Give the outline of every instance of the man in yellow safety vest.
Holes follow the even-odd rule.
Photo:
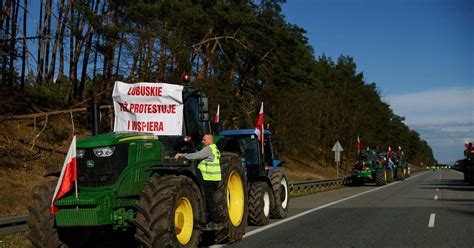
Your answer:
[[[175,155],[175,159],[184,158],[191,160],[201,160],[198,166],[199,171],[202,176],[204,193],[205,194],[207,210],[210,222],[205,228],[212,230],[220,229],[222,223],[216,204],[215,195],[218,185],[221,180],[220,156],[220,152],[214,142],[213,134],[204,134],[202,141],[204,148],[197,152],[193,153],[185,153],[187,154],[178,153]]]

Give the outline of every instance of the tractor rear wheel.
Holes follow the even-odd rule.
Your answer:
[[[255,182],[250,184],[249,199],[249,222],[251,225],[262,226],[268,224],[270,217],[270,211],[274,204],[273,201],[274,199],[272,191],[266,182]]]
[[[245,169],[241,164],[239,155],[229,152],[222,152],[220,161],[221,163],[222,179],[216,192],[216,199],[219,213],[223,214],[222,218],[224,221],[224,227],[214,233],[214,239],[218,244],[229,243],[240,241],[245,233],[245,228],[247,224],[248,212],[248,193]]]
[[[403,169],[401,167],[397,167],[396,170],[396,180],[399,181],[400,181],[404,180]]]
[[[472,164],[470,165],[468,165],[469,179],[469,183],[470,185],[474,185],[474,165]]]
[[[273,170],[270,175],[271,182],[272,184],[273,194],[275,198],[274,202],[275,202],[273,209],[271,211],[271,217],[273,218],[282,219],[287,217],[289,208],[289,193],[290,193],[288,185],[288,180],[283,168],[280,167]]]
[[[192,179],[186,176],[165,175],[160,177],[151,177],[144,187],[136,204],[137,214],[135,219],[136,231],[135,238],[142,247],[197,247],[200,241],[201,231],[199,226],[203,205],[202,197],[199,189]]]
[[[386,170],[387,178],[387,183],[392,183],[394,180],[394,175],[393,171],[394,173],[393,169],[388,169]]]
[[[57,180],[54,180],[35,188],[33,192],[33,204],[28,207],[29,215],[27,222],[30,230],[28,237],[34,247],[79,247],[86,246],[91,233],[91,229],[87,227],[79,227],[57,228],[55,224],[55,219],[50,210],[51,202],[57,182]]]
[[[375,181],[376,185],[381,186],[386,184],[387,180],[387,174],[385,169],[383,168],[376,168],[375,173]]]

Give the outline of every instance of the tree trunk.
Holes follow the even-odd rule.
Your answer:
[[[22,57],[21,77],[20,87],[22,91],[23,89],[24,91],[25,82],[25,78],[26,58],[26,50],[27,42],[26,44],[27,25],[27,0],[24,0],[23,17],[23,38]]]
[[[51,29],[52,9],[52,0],[47,0],[46,7],[47,19],[45,19],[45,37],[46,35],[45,49],[44,70],[43,74],[46,75],[48,74],[49,57],[50,53],[50,49]],[[50,81],[46,82],[50,84]]]
[[[2,66],[2,85],[6,85],[7,83],[8,72],[7,69],[7,65],[8,55],[7,57],[8,51],[8,44],[10,25],[10,15],[9,13],[12,7],[11,5],[12,1],[11,0],[7,2],[5,7],[6,19],[4,32],[2,50],[3,55],[2,58],[3,65]],[[0,28],[4,28],[2,27],[0,27]]]
[[[88,24],[88,30],[86,36],[87,37],[86,46],[83,57],[83,64],[81,74],[81,80],[79,86],[78,92],[78,96],[82,101],[85,85],[85,80],[87,76],[87,67],[89,63],[89,57],[91,49],[92,41],[94,32],[94,28],[90,22]],[[95,14],[98,14],[98,9],[100,1],[98,0],[95,6],[94,11]]]
[[[38,43],[38,52],[37,59],[38,63],[37,72],[38,70],[37,83],[39,85],[41,85],[43,81],[43,33],[43,26],[42,28],[43,20],[43,9],[44,3],[43,5],[43,0],[40,0],[40,14],[39,27],[38,34],[39,38]]]
[[[62,21],[60,33],[59,38],[59,63],[58,74],[57,83],[60,87],[61,86],[63,74],[64,74],[64,37],[66,24],[67,24],[69,8],[70,10],[72,7],[72,1],[68,0],[67,8],[64,11],[65,14]]]
[[[63,17],[64,9],[64,0],[60,0],[59,12],[59,16],[57,22],[55,35],[52,53],[51,58],[51,63],[49,67],[49,70],[47,78],[48,81],[51,82],[53,81],[55,70],[56,57],[58,46],[60,30],[61,30],[61,25]]]
[[[115,78],[117,78],[119,73],[120,64],[122,48],[123,43],[123,39],[125,31],[124,30],[121,34],[121,36],[119,42],[119,46],[117,62],[115,74]]]

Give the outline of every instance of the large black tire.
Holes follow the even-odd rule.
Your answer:
[[[468,165],[469,179],[469,183],[470,185],[474,185],[474,164],[470,164],[472,165]]]
[[[352,176],[351,179],[351,186],[359,186],[363,185],[363,181],[356,176]]]
[[[54,180],[35,188],[33,192],[33,201],[32,205],[28,207],[29,215],[27,222],[30,230],[28,237],[34,247],[86,247],[91,233],[91,229],[87,227],[67,228],[56,228],[55,223],[54,215],[51,214],[50,208],[51,202],[57,182],[57,180]]]
[[[274,199],[272,190],[266,182],[255,182],[250,184],[249,199],[249,219],[248,217],[249,224],[257,226],[262,226],[268,224],[270,217],[270,211],[274,204]]]
[[[397,181],[401,181],[405,179],[404,175],[404,171],[403,168],[399,167],[397,167],[396,170],[396,179]]]
[[[288,179],[285,173],[283,168],[279,167],[271,171],[270,177],[272,184],[273,193],[275,198],[274,202],[275,202],[273,209],[271,211],[271,218],[282,219],[287,217],[289,208],[289,199],[290,201],[289,195],[290,191],[288,185]]]
[[[202,196],[198,187],[191,178],[184,176],[167,175],[159,177],[151,177],[144,187],[137,202],[136,206],[137,214],[134,222],[136,226],[136,231],[135,238],[142,247],[158,247],[162,248],[173,247],[197,247],[199,243],[201,234],[201,229],[200,224],[203,211],[203,201]]]
[[[375,173],[375,181],[376,185],[381,186],[386,184],[387,175],[386,174],[386,170],[383,168],[376,168]]]
[[[248,193],[246,175],[244,168],[241,163],[239,155],[229,152],[222,152],[220,161],[221,163],[222,179],[216,192],[216,199],[219,213],[223,214],[224,223],[224,227],[213,234],[215,242],[221,244],[239,242],[245,233],[245,228],[247,224],[248,212]]]
[[[386,171],[387,175],[386,173],[387,177],[387,183],[392,183],[394,180],[394,172],[392,168],[392,170],[388,169]]]

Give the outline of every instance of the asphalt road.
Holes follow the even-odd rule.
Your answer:
[[[225,247],[243,247],[247,248],[284,247],[465,247],[474,248],[474,187],[468,186],[463,182],[461,173],[450,170],[420,173],[402,182],[397,182],[381,187],[373,185],[358,187],[351,187],[295,198],[290,201],[290,216],[283,220],[274,220],[267,226],[258,228],[254,227],[248,227],[242,242]]]

